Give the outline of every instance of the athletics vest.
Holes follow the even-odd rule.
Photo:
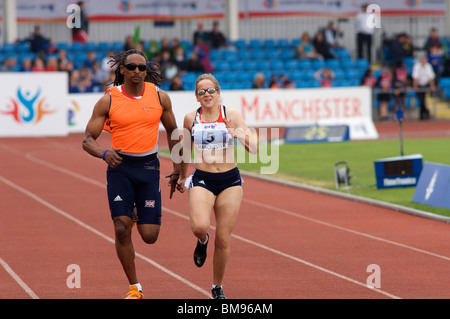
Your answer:
[[[140,98],[135,98],[126,94],[122,89],[122,86],[111,87],[105,92],[111,95],[111,103],[109,113],[109,117],[107,122],[112,136],[112,144],[113,148],[120,148],[122,153],[155,153],[158,149],[158,143],[159,125],[163,110],[161,104],[159,96],[159,90],[153,83],[145,82],[143,94]]]
[[[195,147],[199,150],[211,150],[224,149],[228,147],[228,145],[233,143],[233,137],[229,134],[223,119],[226,115],[225,106],[220,105],[220,111],[219,118],[214,122],[209,123],[201,121],[201,106],[197,111],[191,131],[192,138]]]

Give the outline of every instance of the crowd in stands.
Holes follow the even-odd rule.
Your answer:
[[[0,71],[19,71],[24,72],[47,71],[67,71],[69,76],[69,91],[73,93],[84,92],[103,92],[113,81],[114,71],[108,63],[112,51],[100,52],[94,49],[85,51],[81,56],[67,48],[53,44],[50,39],[41,34],[38,24],[31,35],[16,44],[25,44],[30,54],[13,54],[5,55],[1,61]],[[212,55],[218,52],[238,52],[237,43],[230,42],[219,29],[219,23],[215,21],[211,30],[205,30],[203,24],[199,21],[191,41],[181,41],[177,38],[146,41],[129,36],[124,39],[122,49],[126,50],[136,48],[145,52],[151,62],[155,62],[160,66],[159,70],[165,77],[164,90],[183,90],[187,86],[184,82],[187,74],[219,71]],[[342,47],[339,42],[343,32],[330,21],[313,35],[307,32],[302,33],[300,37],[289,44],[292,58],[298,61],[322,61],[310,75],[310,79],[316,81],[316,86],[327,87],[334,86],[335,79],[339,76],[329,62],[340,58],[352,60],[350,54],[342,58],[337,53]],[[395,38],[384,43],[389,49],[385,55],[385,66],[380,70],[372,70],[369,63],[365,73],[359,73],[358,85],[369,85],[382,91],[405,91],[412,83],[412,64],[415,47],[407,33],[400,33]],[[445,43],[440,40],[436,29],[432,29],[424,48],[437,79],[441,76],[450,76],[450,70]],[[271,74],[260,71],[253,73],[252,83],[246,88],[291,88],[298,87],[299,81],[289,77],[293,73],[286,67]],[[380,114],[382,118],[388,117],[385,105],[396,101],[404,106],[404,94],[400,97],[395,94],[379,94]]]

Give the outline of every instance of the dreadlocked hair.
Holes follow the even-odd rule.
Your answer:
[[[111,60],[108,61],[112,68],[116,66],[115,73],[115,80],[110,83],[116,86],[120,85],[124,83],[124,76],[120,72],[120,66],[125,64],[125,62],[128,56],[134,54],[138,54],[144,57],[146,61],[147,67],[146,76],[144,80],[146,82],[150,82],[154,84],[160,86],[165,77],[158,72],[159,68],[159,64],[152,62],[148,62],[146,55],[142,51],[135,49],[131,49],[126,51],[120,51],[114,50],[111,56]]]

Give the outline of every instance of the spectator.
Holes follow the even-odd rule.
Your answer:
[[[280,76],[280,82],[283,88],[295,88],[295,82],[288,78],[286,75],[282,74]]]
[[[400,107],[405,113],[406,109],[405,100],[406,95],[406,91],[409,85],[409,78],[407,69],[405,64],[402,59],[397,62],[393,71],[393,77],[394,99],[397,110]]]
[[[45,66],[43,61],[40,57],[36,57],[33,61],[32,66],[31,72],[44,72],[45,70]]]
[[[172,78],[171,83],[169,89],[171,91],[177,91],[184,90],[181,78],[179,74],[177,74]]]
[[[380,104],[379,109],[379,114],[380,120],[388,120],[389,118],[388,110],[389,104],[392,98],[391,91],[393,87],[393,77],[391,69],[387,65],[383,66],[379,76],[377,80],[376,86],[379,90],[378,95],[378,100]]]
[[[13,72],[17,70],[18,69],[17,60],[15,56],[8,56],[4,62],[1,68],[1,71],[4,72]]]
[[[20,67],[20,71],[23,72],[31,72],[32,70],[32,61],[31,59],[26,57],[26,58],[23,59]]]
[[[364,4],[361,6],[361,10],[356,17],[355,22],[355,27],[357,38],[356,40],[357,44],[357,58],[364,58],[363,52],[365,48],[366,54],[366,58],[371,64],[372,46],[373,29],[366,24],[371,14],[367,12],[368,4]]]
[[[135,47],[135,45],[133,41],[133,36],[131,35],[127,35],[125,38],[124,46],[124,50],[128,50],[136,48]]]
[[[320,86],[323,87],[332,87],[333,81],[335,77],[335,75],[333,71],[331,69],[327,68],[321,68],[314,73],[314,78],[320,82]]]
[[[44,51],[46,55],[49,51],[51,46],[51,42],[50,39],[46,38],[41,34],[41,30],[39,25],[35,25],[34,30],[34,31],[30,36],[30,37],[26,39],[30,44],[30,50],[35,53],[37,53],[41,51]]]
[[[211,49],[216,49],[223,48],[227,46],[227,42],[225,37],[221,31],[219,29],[219,22],[214,20],[213,24],[213,28],[210,32],[208,36]]]
[[[439,38],[438,36],[438,32],[436,28],[432,28],[430,31],[429,37],[428,37],[423,49],[426,50],[428,55],[431,53],[431,48],[434,47],[435,47],[442,50],[443,48],[442,43]]]
[[[405,41],[403,44],[403,48],[405,52],[407,58],[408,57],[413,57],[414,53],[414,48],[411,37],[407,34],[405,32]]]
[[[105,72],[102,68],[99,61],[97,60],[95,60],[92,65],[91,71],[92,75],[92,84],[95,86],[102,86],[103,84],[107,79],[107,72]]]
[[[160,50],[160,45],[158,41],[153,40],[151,41],[150,41],[148,49],[146,53],[148,57],[148,58],[152,60],[157,55]]]
[[[438,83],[438,80],[444,68],[443,55],[443,49],[435,46],[432,46],[429,50],[428,57],[428,61],[431,65],[436,76],[435,83]]]
[[[209,57],[210,53],[208,46],[204,43],[201,37],[197,37],[196,42],[196,44],[193,49],[197,53],[200,60],[204,68],[205,72],[209,73],[213,71],[214,71],[214,69],[212,65]]]
[[[402,33],[398,34],[396,38],[392,41],[390,47],[392,60],[396,62],[397,61],[403,59],[403,58],[408,56],[409,52],[406,51],[405,46],[406,45],[407,37],[406,33],[402,32]]]
[[[79,71],[77,70],[75,70],[70,74],[69,79],[69,93],[78,93],[79,91],[78,87],[78,83],[80,76]]]
[[[313,44],[315,49],[318,54],[322,56],[325,60],[332,59],[336,58],[336,56],[330,52],[330,48],[328,44],[325,42],[324,38],[323,33],[319,31],[316,35],[313,41]]]
[[[188,69],[188,63],[185,57],[185,52],[183,48],[181,46],[176,49],[174,57],[174,60],[178,68],[181,73],[186,72]]]
[[[269,80],[269,88],[280,88],[281,86],[280,82],[278,80],[277,76],[274,74],[272,74]]]
[[[94,62],[97,60],[96,57],[96,52],[91,50],[87,52],[87,56],[85,61],[83,62],[83,66],[88,68],[88,69],[92,70]]]
[[[316,59],[319,57],[314,46],[310,36],[308,32],[304,32],[301,37],[301,41],[296,47],[296,57],[302,59]]]
[[[177,50],[181,47],[180,41],[177,37],[173,38],[170,46],[170,50],[171,58],[174,58]]]
[[[85,6],[84,1],[80,1],[77,3],[80,9],[80,28],[76,27],[72,28],[72,42],[80,42],[85,43],[89,41],[89,19],[85,11]]]
[[[45,71],[50,72],[54,72],[58,71],[58,61],[57,57],[53,56],[51,56],[47,58],[47,62],[45,67]]]
[[[163,37],[161,40],[159,51],[158,50],[157,57],[158,55],[161,59],[164,53],[164,52],[168,52],[170,56],[171,53],[172,55],[171,47],[169,41],[167,37]]]
[[[189,72],[193,72],[204,73],[205,71],[205,70],[202,63],[201,63],[197,53],[198,52],[192,51],[189,60],[188,58],[187,69]]]
[[[364,86],[368,86],[372,88],[375,88],[376,83],[377,79],[374,75],[372,69],[370,68],[368,68],[365,72],[361,80],[360,85]]]
[[[203,41],[204,43],[208,43],[209,39],[208,37],[208,33],[204,30],[204,26],[202,22],[198,22],[196,31],[194,32],[193,39],[193,44],[194,46],[197,42],[196,39],[200,37]]]
[[[61,67],[62,65],[66,65],[69,61],[69,59],[67,55],[67,51],[64,49],[59,49],[57,53],[57,58],[58,66]]]
[[[343,34],[339,28],[335,28],[334,23],[331,19],[328,23],[327,27],[323,30],[324,37],[327,44],[332,48],[338,48],[339,46],[337,40],[338,37],[342,37],[344,35]]]
[[[434,80],[435,78],[435,74],[431,65],[427,60],[427,56],[424,55],[414,64],[412,73],[413,83],[413,87],[419,100],[420,110],[420,120],[424,120],[429,119],[430,113],[426,103],[426,93],[430,90],[435,93],[435,84]]]
[[[266,81],[265,77],[263,73],[257,73],[253,81],[252,88],[255,89],[261,89],[266,87],[265,82]]]

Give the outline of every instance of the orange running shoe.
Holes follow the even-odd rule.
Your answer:
[[[127,294],[125,299],[143,299],[143,293],[140,291],[138,289],[135,285],[131,285],[129,288],[129,292]]]

